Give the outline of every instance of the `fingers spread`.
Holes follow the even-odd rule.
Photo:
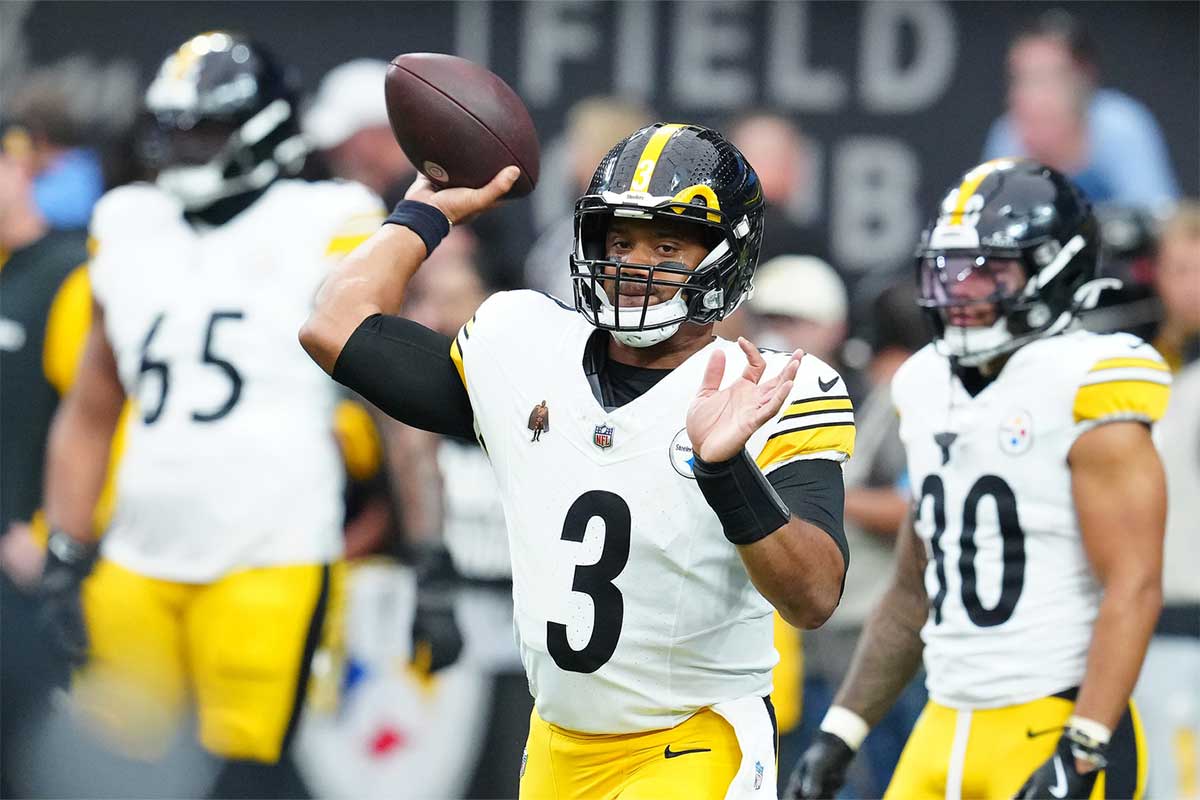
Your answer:
[[[756,425],[760,426],[776,415],[782,407],[793,387],[793,382],[790,380],[786,380],[779,385],[769,398],[758,410]]]
[[[739,337],[738,344],[745,355],[747,359],[747,366],[743,373],[743,378],[752,382],[757,383],[763,374],[766,364],[765,360],[762,355],[754,345],[743,337]]]
[[[725,370],[725,353],[719,349],[715,349],[709,360],[704,373],[699,391],[702,396],[714,393],[719,389]]]

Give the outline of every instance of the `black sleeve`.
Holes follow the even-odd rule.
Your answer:
[[[850,554],[844,527],[845,492],[841,465],[828,459],[808,459],[796,461],[778,468],[770,473],[768,480],[793,515],[822,529],[833,538],[843,556],[844,565],[847,571],[850,563]]]
[[[335,364],[332,376],[339,383],[355,391],[394,419],[417,428],[441,434],[474,440],[473,413],[466,390],[450,355],[452,339],[412,321],[399,317],[376,314],[365,319],[347,341]]]

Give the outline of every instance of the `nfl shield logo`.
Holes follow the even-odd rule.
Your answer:
[[[764,767],[761,761],[756,761],[755,767],[754,790],[759,790],[762,785],[764,777]]]
[[[612,447],[614,427],[602,424],[595,427],[593,440],[595,445],[602,449],[606,449]]]

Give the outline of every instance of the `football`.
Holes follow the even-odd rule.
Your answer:
[[[388,116],[395,138],[412,164],[438,188],[484,186],[504,167],[516,164],[521,170],[520,177],[508,194],[512,198],[532,193],[538,179],[540,151],[536,131],[525,105],[512,88],[490,71],[468,60],[444,54],[412,53],[394,57],[386,73],[385,94]]]

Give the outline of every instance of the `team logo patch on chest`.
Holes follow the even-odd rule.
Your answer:
[[[1002,451],[1010,455],[1019,455],[1028,451],[1032,445],[1033,439],[1032,416],[1027,410],[1014,410],[1007,414],[999,428],[999,446]]]
[[[613,443],[614,428],[611,425],[601,424],[594,427],[593,441],[596,446],[602,449],[607,449],[611,447]]]
[[[669,446],[669,455],[670,463],[677,473],[686,478],[694,480],[694,455],[693,448],[687,435],[686,428],[683,428],[675,435]]]

